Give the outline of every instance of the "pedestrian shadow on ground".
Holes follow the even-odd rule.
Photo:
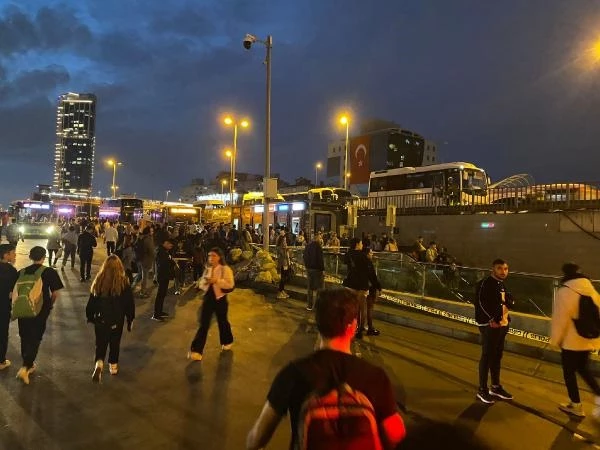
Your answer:
[[[311,326],[306,320],[298,325],[296,329],[291,335],[287,342],[271,357],[270,366],[271,370],[282,367],[290,361],[290,355],[298,356],[307,355],[314,350],[316,335],[312,330]]]
[[[563,450],[567,448],[573,450],[590,448],[590,444],[581,439],[574,439],[574,434],[584,418],[569,417],[567,422],[563,425],[564,427],[558,434],[549,449],[550,450]]]
[[[180,307],[185,306],[189,302],[197,299],[202,300],[202,292],[197,289],[194,285],[184,289],[182,295],[180,295],[177,301],[176,305]]]

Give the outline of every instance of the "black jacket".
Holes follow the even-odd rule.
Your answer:
[[[86,308],[86,313],[87,321],[96,324],[103,324],[109,326],[115,325],[122,326],[125,320],[130,324],[135,318],[135,305],[131,288],[128,285],[119,296],[113,296],[107,297],[90,295]]]
[[[78,239],[77,250],[77,254],[85,256],[93,255],[93,248],[97,246],[97,242],[95,237],[91,233],[84,231],[79,235]]]
[[[161,245],[157,248],[156,261],[156,275],[158,281],[167,281],[172,278],[173,266],[173,261],[168,251]]]
[[[344,260],[348,267],[348,272],[346,277],[343,282],[343,286],[353,289],[367,291],[369,288],[369,270],[368,265],[369,261],[367,256],[363,251],[355,250],[349,250],[346,254]]]
[[[315,270],[324,271],[324,266],[323,251],[321,245],[316,241],[312,241],[306,246],[304,250],[303,257],[304,264],[307,269],[311,269]]]
[[[11,303],[10,295],[18,278],[18,272],[10,263],[0,262],[0,315],[9,314],[5,317],[10,317]],[[4,315],[1,320],[4,320]]]
[[[506,289],[503,282],[498,280],[491,276],[489,276],[477,283],[475,302],[475,320],[479,326],[487,326],[491,320],[498,323],[502,320],[503,312],[502,303],[502,294],[504,294],[505,304],[509,310],[513,307],[514,303],[512,296]]]
[[[368,266],[369,283],[370,283],[369,291],[369,295],[375,295],[377,291],[382,289],[382,287],[378,278],[376,274],[375,268],[371,260],[367,258]]]

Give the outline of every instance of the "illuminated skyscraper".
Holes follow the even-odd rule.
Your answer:
[[[58,102],[56,128],[55,166],[54,171],[53,186],[54,192],[66,194],[79,194],[90,195],[92,187],[95,146],[96,96],[92,94],[67,93],[60,96]]]

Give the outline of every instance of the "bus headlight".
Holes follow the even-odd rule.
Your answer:
[[[25,227],[23,226],[19,226],[18,230],[20,233],[24,233],[25,231]]]

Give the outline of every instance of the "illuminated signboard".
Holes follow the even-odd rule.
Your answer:
[[[173,207],[169,209],[169,210],[171,214],[196,214],[197,212],[197,210],[193,208],[181,208]]]
[[[41,209],[48,210],[50,209],[50,205],[48,204],[28,203],[24,203],[23,206],[24,208],[37,209]]]
[[[280,204],[277,209],[279,210],[277,211],[288,211],[289,209],[289,205],[287,204]]]
[[[305,209],[305,204],[301,202],[296,202],[292,204],[292,210],[295,211],[301,211]]]

